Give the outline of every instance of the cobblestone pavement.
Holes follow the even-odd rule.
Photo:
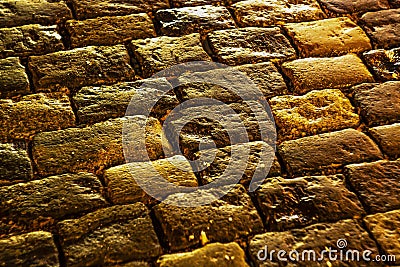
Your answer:
[[[400,0],[392,0],[64,0],[0,0],[0,266],[343,266],[400,266]],[[180,135],[183,154],[190,159],[198,157],[198,140],[208,136],[216,138],[217,148],[207,151],[217,156],[211,167],[194,174],[181,171],[164,159],[162,125],[169,112],[180,103],[200,96],[213,97],[226,103],[240,114],[249,130],[250,143],[234,145],[240,148],[250,147],[251,159],[239,184],[223,198],[208,205],[191,208],[169,206],[148,196],[134,180],[134,175],[151,178],[150,165],[155,166],[173,184],[196,187],[216,180],[228,164],[232,148],[216,122],[194,120]],[[247,187],[260,158],[259,149],[266,145],[255,128],[252,116],[242,102],[224,89],[203,84],[173,88],[168,78],[147,80],[155,73],[177,64],[195,60],[221,62],[245,73],[256,83],[269,102],[275,119],[278,133],[276,157],[267,179],[256,192],[248,193]],[[333,261],[327,258],[319,262],[285,262],[276,259],[261,261],[259,253],[266,245],[270,250],[313,249],[318,252],[328,247],[338,248],[337,240],[345,238],[349,249],[370,250],[373,255],[396,255],[396,261],[373,262]],[[126,108],[131,100],[136,108],[135,123],[147,129],[147,141],[153,145],[148,151],[138,151],[136,162],[125,164],[121,132]],[[140,112],[149,98],[157,98],[167,91],[148,119]],[[191,167],[183,156],[173,158],[176,163]],[[146,81],[158,87],[136,90]],[[153,163],[143,162],[147,152]],[[178,193],[164,197],[180,198]]]

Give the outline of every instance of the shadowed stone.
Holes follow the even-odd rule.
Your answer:
[[[0,186],[9,185],[20,182],[24,182],[32,179],[32,168],[30,160],[27,151],[16,147],[12,144],[0,144]]]
[[[380,79],[385,81],[388,80],[400,80],[400,48],[396,48],[391,50],[382,50],[384,49],[374,50],[370,51],[363,54],[366,61],[368,65],[372,68],[374,72]]]
[[[379,144],[382,151],[390,157],[396,159],[400,157],[400,123],[391,125],[379,126],[374,128],[370,128],[369,131],[375,141]]]
[[[372,11],[384,9],[388,9],[390,7],[387,0],[361,0],[357,1],[339,0],[320,0],[322,7],[324,7],[326,11],[332,15],[339,14],[363,13],[368,11]]]
[[[11,57],[4,59],[0,59],[0,97],[2,98],[16,96],[22,94],[29,94],[30,92],[29,82],[27,74],[25,72],[25,68],[20,63],[18,57]]]
[[[400,0],[389,0],[389,1],[394,8],[400,8]]]

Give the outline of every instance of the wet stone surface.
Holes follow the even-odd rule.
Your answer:
[[[374,72],[380,79],[385,81],[388,80],[400,80],[400,48],[394,48],[396,49],[386,50],[381,49],[377,50],[374,50],[364,53],[364,57],[368,65],[372,68]]]
[[[77,219],[67,220],[60,222],[57,226],[60,237],[61,245],[64,252],[67,266],[96,266],[107,264],[154,258],[160,255],[162,250],[152,224],[148,209],[140,203],[129,205],[117,206],[101,209]]]
[[[25,72],[25,68],[21,64],[17,57],[11,57],[4,59],[0,59],[0,97],[4,98],[5,97],[10,97],[22,94],[28,94],[30,91],[28,76]]]
[[[223,30],[211,32],[207,37],[212,52],[219,62],[230,65],[237,65],[251,63],[256,63],[269,60],[278,61],[292,59],[296,57],[295,51],[292,47],[288,39],[282,34],[280,29],[276,27],[272,28],[260,28],[250,27],[248,28]]]
[[[379,145],[383,152],[390,157],[394,159],[400,158],[400,123],[397,124],[381,126],[369,129],[369,132],[373,138]]]
[[[0,186],[9,185],[20,182],[24,182],[32,179],[32,168],[31,164],[30,159],[26,150],[18,148],[12,144],[0,144]]]
[[[388,1],[389,0],[361,0],[357,1],[339,0],[320,0],[323,7],[329,13],[333,15],[349,14],[358,13],[363,13],[369,11],[374,11],[383,9],[387,9],[390,7]]]
[[[340,170],[344,165],[369,161],[377,160],[382,158],[381,152],[376,144],[365,134],[353,129],[347,129],[339,131],[312,136],[284,142],[279,146],[279,153],[282,157],[289,172],[289,174],[297,176],[317,173],[328,174]]]

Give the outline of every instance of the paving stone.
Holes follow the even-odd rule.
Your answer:
[[[129,114],[147,115],[154,104],[153,115],[159,118],[163,117],[173,110],[179,103],[175,95],[169,94],[165,94],[173,89],[170,83],[164,78],[159,79],[143,80],[132,82],[119,83],[112,85],[93,86],[81,88],[73,98],[78,111],[77,112],[78,118],[80,123],[92,123],[104,121],[110,118],[123,117],[126,113],[129,104]]]
[[[275,122],[279,130],[279,139],[283,140],[294,139],[301,137],[323,133],[325,132],[339,130],[352,127],[357,127],[359,123],[359,118],[350,102],[340,90],[336,89],[326,89],[324,90],[312,91],[303,96],[293,96],[289,95],[273,97],[269,102],[275,118]]]
[[[57,219],[61,219],[76,214],[87,212],[106,205],[106,200],[100,195],[101,187],[101,183],[94,174],[84,173],[78,174],[66,174],[49,177],[44,179],[31,181],[27,183],[22,183],[0,188],[0,215],[1,221],[7,223],[7,227],[0,228],[0,235],[10,232],[14,232],[30,230],[45,229],[51,227]]]
[[[130,60],[129,55],[126,49],[123,45],[117,45],[115,46],[107,46],[97,47],[93,46],[66,51],[62,51],[40,56],[31,56],[29,59],[29,68],[32,73],[35,87],[37,91],[59,90],[64,88],[75,89],[82,86],[111,83],[133,79],[134,72],[130,64]]]
[[[366,262],[362,260],[362,255],[364,251],[369,250],[373,253],[369,256],[372,260],[379,252],[374,241],[370,238],[368,233],[354,220],[349,219],[333,223],[324,223],[316,224],[300,229],[294,229],[290,231],[282,232],[273,232],[257,235],[250,241],[249,248],[249,253],[252,260],[257,266],[282,266],[283,261],[279,261],[278,257],[286,259],[288,264],[292,263],[292,266],[336,266],[382,266],[377,263],[371,262]],[[358,251],[360,260],[350,260],[346,260],[346,251]],[[340,250],[336,243],[340,239],[346,239],[347,245],[343,250],[343,260],[340,259]],[[292,250],[296,250],[299,254],[297,260],[293,262],[289,259],[289,254]],[[328,250],[331,250],[332,259],[336,256],[336,260],[329,261]],[[257,254],[261,257],[265,257],[265,249],[268,254],[264,261],[259,260]],[[286,254],[277,254],[281,250],[285,250]],[[293,253],[292,258],[296,258],[296,253]],[[315,251],[315,256],[310,252]],[[271,252],[273,256],[271,260],[270,256]],[[318,259],[312,261],[307,259]],[[349,255],[349,259],[353,256]],[[260,249],[263,252],[259,253]]]
[[[380,147],[385,154],[394,159],[400,158],[400,123],[391,125],[379,126],[374,128],[370,128],[369,131],[373,138],[380,146]]]
[[[28,24],[35,24],[52,25],[66,20],[72,18],[72,13],[64,1],[40,0],[0,0],[0,15],[0,28],[9,27],[20,26]]]
[[[191,252],[180,253],[174,254],[164,255],[157,260],[157,266],[160,267],[174,266],[176,267],[197,266],[212,267],[210,266],[233,267],[246,267],[250,266],[246,262],[245,253],[237,243],[233,242],[225,244],[217,243],[209,244],[202,248],[197,249]]]
[[[388,124],[396,122],[400,122],[400,82],[394,82],[388,82],[381,84],[362,84],[353,88],[353,101],[355,105],[359,110],[359,112],[368,125],[372,126]]]
[[[400,48],[394,48],[396,49],[386,50],[381,49],[369,51],[364,53],[364,57],[367,63],[373,70],[377,77],[383,80],[400,80]]]
[[[0,133],[0,140],[5,141],[10,141],[18,139],[24,139],[29,140],[37,133],[45,131],[51,131],[71,127],[75,125],[75,117],[69,99],[66,95],[58,94],[44,94],[40,93],[25,96],[20,99],[15,101],[10,99],[6,99],[0,100],[0,123],[2,130]]]
[[[66,23],[66,29],[69,35],[70,43],[73,48],[94,45],[113,45],[126,42],[135,39],[141,39],[155,37],[156,35],[152,20],[145,12],[140,14],[135,14],[123,16],[113,16],[103,17],[85,20],[68,20]]]
[[[133,13],[146,13],[155,10],[165,8],[169,8],[169,0],[103,0],[68,0],[72,5],[77,17],[79,20],[92,18],[104,16],[114,16],[129,15]]]
[[[39,231],[11,237],[7,239],[0,239],[0,265],[3,266],[59,266],[58,255],[57,249],[51,233],[42,231]]]
[[[399,264],[400,262],[400,210],[396,210],[390,212],[372,215],[367,216],[364,220],[369,230],[377,241],[383,250],[387,255],[394,255],[396,259],[395,264]]]
[[[283,35],[278,27],[268,28],[262,28],[248,27],[250,28],[232,29],[215,31],[207,35],[207,38],[212,52],[220,62],[230,65],[237,65],[249,63],[256,63],[269,60],[278,61],[292,59],[296,57],[296,52],[292,47],[288,39]]]
[[[171,0],[171,2],[172,6],[178,8],[178,7],[193,6],[213,5],[219,6],[224,4],[226,2],[223,0]]]
[[[372,48],[369,39],[362,29],[353,22],[348,17],[341,17],[339,18],[335,18],[315,21],[311,22],[295,23],[286,24],[284,27],[296,45],[302,57],[337,56],[350,53],[358,53],[373,49]]]
[[[263,227],[261,220],[245,189],[241,186],[237,186],[221,199],[214,202],[208,205],[193,207],[184,207],[172,206],[162,203],[154,207],[155,214],[161,225],[162,230],[166,238],[166,240],[172,251],[179,250],[195,246],[200,243],[201,238],[204,242],[205,237],[211,242],[231,242],[242,237],[261,232]],[[179,193],[168,197],[178,199],[182,197]],[[202,192],[202,198],[206,194],[213,194],[213,188],[208,192]]]
[[[22,182],[27,181],[32,179],[32,168],[31,164],[30,159],[26,150],[18,148],[12,144],[0,144],[0,186],[6,185],[10,185],[14,183]]]
[[[392,48],[400,46],[400,9],[391,9],[389,10],[384,10],[375,12],[371,12],[365,13],[361,18],[359,22],[363,24],[366,31],[371,37],[375,44],[379,48]]]
[[[221,30],[235,27],[235,23],[232,18],[227,8],[209,5],[204,6],[186,7],[160,10],[155,13],[155,18],[160,27],[160,31],[161,35],[176,36],[180,36],[198,32],[205,34],[214,30]]]
[[[282,64],[282,69],[285,75],[289,77],[294,87],[295,93],[299,94],[303,94],[316,89],[338,88],[343,89],[357,84],[374,81],[373,77],[361,60],[356,55],[351,54],[343,56],[330,58],[308,58],[291,61]]]
[[[36,135],[34,139],[33,150],[33,159],[37,166],[38,173],[42,176],[53,174],[59,174],[67,172],[72,172],[87,171],[96,173],[100,173],[107,168],[125,163],[122,145],[122,129],[124,123],[140,128],[146,127],[146,140],[138,140],[138,142],[146,142],[147,151],[133,147],[133,151],[127,150],[126,152],[133,158],[139,161],[146,160],[147,154],[150,159],[154,160],[162,156],[162,141],[161,133],[162,129],[161,125],[157,119],[149,117],[147,121],[145,116],[140,115],[129,118],[118,118],[95,124],[91,126],[83,128],[71,128],[54,132],[46,132]],[[140,139],[139,133],[133,131],[125,134],[137,135]]]
[[[382,156],[377,145],[368,137],[364,134],[354,129],[346,129],[340,131],[322,134],[283,142],[279,147],[279,153],[282,157],[288,170],[291,175],[305,175],[313,173],[319,173],[326,174],[334,172],[341,169],[345,165],[353,163],[357,163],[381,159]]]
[[[328,13],[332,14],[336,14],[338,15],[343,14],[364,13],[368,11],[373,11],[390,8],[389,4],[387,0],[362,0],[358,1],[336,0],[320,0],[322,6]]]
[[[262,27],[278,25],[290,22],[299,22],[323,19],[325,17],[316,0],[309,0],[291,1],[291,2],[279,0],[250,0],[246,1],[241,1],[231,6],[238,23],[242,27]]]
[[[400,181],[400,160],[394,161],[388,161],[379,161],[371,163],[367,163],[348,165],[345,169],[348,180],[352,188],[356,192],[366,208],[368,212],[376,213],[377,212],[384,212],[400,208],[400,200],[398,196],[400,189],[398,185]]]
[[[9,28],[0,28],[0,40],[3,40],[0,44],[0,57],[19,56],[24,56],[44,54],[54,52],[59,50],[63,50],[64,47],[60,36],[56,30],[56,26],[43,26],[36,24],[31,25]]]
[[[291,179],[275,178],[269,179],[256,191],[257,199],[269,229],[273,231],[280,231],[292,228],[298,228],[320,222],[334,222],[343,219],[360,218],[364,213],[363,209],[356,195],[346,188],[344,180],[342,176],[339,175],[335,176],[314,176]]]
[[[25,68],[21,65],[17,57],[11,57],[4,59],[0,59],[0,98],[15,96],[21,94],[28,94],[30,91],[28,76],[25,72]]]
[[[77,219],[66,220],[58,223],[61,245],[64,252],[67,266],[97,266],[105,264],[115,263],[154,258],[160,255],[162,250],[152,224],[148,209],[142,203],[138,203],[131,205],[117,206],[101,209]]]
[[[152,186],[153,192],[157,193],[160,197],[165,198],[166,196],[163,188],[156,184],[154,177],[155,175],[159,175],[169,182],[179,186],[194,187],[198,186],[197,178],[192,171],[183,171],[186,170],[191,170],[191,166],[187,160],[182,156],[176,156],[166,159],[162,159],[150,162],[134,162],[127,164],[114,167],[105,171],[104,176],[104,180],[106,185],[109,198],[113,204],[125,204],[129,203],[142,202],[146,204],[152,204],[156,203],[156,200],[146,194],[146,192],[139,186],[135,180],[139,177],[142,179],[147,179]]]
[[[141,40],[135,40],[131,42],[130,47],[134,54],[142,69],[142,73],[144,77],[149,77],[155,73],[172,66],[182,63],[193,61],[210,61],[211,59],[204,50],[200,42],[200,35],[196,33],[180,37],[168,37],[164,36],[160,37]]]

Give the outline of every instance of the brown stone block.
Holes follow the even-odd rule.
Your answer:
[[[0,59],[0,97],[2,98],[15,96],[20,95],[29,94],[30,92],[29,80],[24,68],[17,57],[10,57],[5,59]]]
[[[390,125],[380,126],[374,128],[370,128],[369,131],[373,138],[380,146],[383,152],[391,158],[396,159],[400,157],[400,123]]]

